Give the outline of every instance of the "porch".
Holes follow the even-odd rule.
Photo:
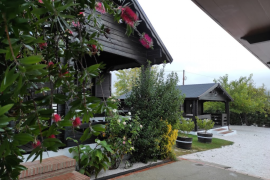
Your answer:
[[[214,121],[215,123],[215,127],[224,126],[229,125],[230,121],[230,119],[229,112],[230,114],[229,106],[229,102],[233,101],[233,100],[230,96],[220,84],[216,83],[212,83],[208,84],[202,84],[186,85],[178,86],[177,88],[182,91],[180,92],[185,95],[185,99],[183,104],[181,107],[181,109],[183,113],[183,117],[186,118],[192,119],[195,123],[195,129],[193,130],[197,131],[198,130],[197,123],[195,118],[196,116],[200,119],[210,119]],[[225,105],[225,113],[217,113],[213,114],[207,113],[204,112],[204,103],[209,101],[216,102],[223,102]]]

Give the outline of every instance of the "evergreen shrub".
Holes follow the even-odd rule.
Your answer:
[[[184,98],[180,91],[176,87],[178,81],[178,77],[176,73],[171,73],[165,77],[164,70],[164,65],[159,72],[155,73],[151,70],[150,65],[147,67],[142,67],[141,70],[140,76],[133,81],[132,91],[128,96],[125,102],[130,108],[132,114],[139,114],[140,122],[143,126],[143,130],[139,134],[138,139],[135,144],[135,150],[132,155],[132,161],[135,162],[137,161],[146,162],[151,159],[156,159],[165,158],[164,150],[164,146],[168,146],[164,142],[164,135],[168,132],[163,130],[168,125],[163,121],[166,120],[173,130],[177,129],[179,121],[179,117],[181,116],[180,106],[183,102]],[[162,117],[164,120],[161,120]]]

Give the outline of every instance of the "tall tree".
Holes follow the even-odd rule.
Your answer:
[[[132,87],[132,81],[139,77],[139,76],[141,72],[141,68],[134,68],[130,69],[126,69],[117,71],[116,75],[117,79],[117,80],[114,85],[114,86],[116,89],[115,95],[116,97],[124,94],[130,91],[131,91]],[[152,66],[151,69],[152,69],[152,73],[154,73],[156,74],[158,70],[158,66]]]

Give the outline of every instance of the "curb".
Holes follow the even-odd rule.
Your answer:
[[[145,171],[155,168],[163,166],[169,164],[176,162],[176,161],[165,160],[163,161],[158,163],[152,164],[145,166],[139,168],[133,169],[126,171],[111,175],[95,179],[96,180],[114,180],[118,179],[134,174]]]

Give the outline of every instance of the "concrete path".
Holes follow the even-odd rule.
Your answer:
[[[161,165],[157,167],[153,167],[143,170],[111,179],[112,180],[117,180],[115,179],[124,180],[258,180],[261,178],[252,177],[247,175],[234,172],[226,169],[227,167],[220,166],[211,164],[207,164],[203,162],[186,160],[182,160],[174,162],[165,164],[166,165]]]
[[[226,136],[214,136],[217,138],[233,141],[234,143],[233,145],[211,150],[190,154],[182,156],[182,158],[189,159],[199,160],[211,163],[214,163],[229,167],[233,170],[239,172],[253,176],[261,177],[265,179],[270,179],[270,128],[257,127],[253,126],[230,126],[232,130],[236,130],[238,135]]]

